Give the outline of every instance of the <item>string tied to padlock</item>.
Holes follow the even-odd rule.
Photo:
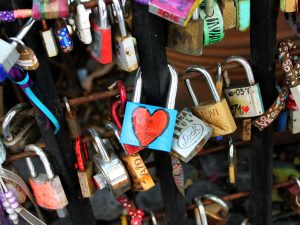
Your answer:
[[[9,71],[9,79],[13,82],[19,85],[22,90],[29,99],[31,103],[37,107],[47,119],[47,127],[49,124],[49,119],[55,128],[54,134],[57,134],[60,129],[60,125],[58,121],[54,115],[37,97],[30,88],[33,86],[33,82],[31,78],[29,76],[28,72],[24,73],[20,72],[22,71],[15,67]]]

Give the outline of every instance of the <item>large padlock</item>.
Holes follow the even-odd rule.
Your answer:
[[[64,19],[58,19],[56,20],[55,21],[55,26],[54,30],[60,46],[61,51],[62,51],[65,53],[67,53],[73,50],[73,42],[70,34],[69,33],[66,23]]]
[[[2,125],[3,143],[8,149],[11,153],[17,153],[23,151],[26,145],[36,143],[40,139],[41,135],[38,126],[34,117],[30,112],[31,112],[29,105],[23,103],[19,103],[9,110],[5,116]]]
[[[176,51],[186,54],[192,55],[199,56],[202,54],[203,44],[203,20],[199,18],[199,9],[197,8],[194,13],[192,19],[189,21],[185,27],[182,27],[178,25],[173,23],[169,23],[168,30],[168,47],[173,49]]]
[[[128,171],[131,176],[132,184],[132,189],[136,191],[146,191],[153,187],[155,184],[147,168],[144,163],[143,159],[141,158],[140,154],[136,153],[132,155],[127,155],[126,152],[126,148],[125,146],[121,144],[121,148],[125,151],[120,154],[121,159],[123,160],[124,164]],[[119,130],[115,124],[111,122],[110,122],[106,124],[106,129],[113,131],[115,137],[120,143],[120,134]]]
[[[233,0],[222,0],[221,2],[222,14],[223,12],[224,30],[226,30],[231,29],[236,27],[236,12],[235,1]]]
[[[174,108],[175,104],[178,82],[178,75],[176,71],[172,66],[168,65],[170,72],[170,80],[168,96],[167,97],[166,108],[149,105],[133,102],[127,102],[126,107],[121,134],[121,144],[128,144],[136,146],[146,147],[151,149],[164,151],[171,152],[172,141],[176,120],[177,112]],[[141,74],[139,71],[136,76],[136,80],[141,80]]]
[[[300,179],[297,177],[292,177],[290,178],[296,182],[291,185],[290,185],[285,189],[283,191],[283,197],[288,205],[289,205],[292,210],[299,215],[300,215]]]
[[[31,161],[30,157],[26,157],[26,162],[30,172],[29,184],[30,184],[38,205],[44,208],[57,211],[59,217],[66,217],[65,207],[69,204],[64,190],[59,177],[53,173],[50,163],[44,151],[40,148],[32,144],[25,147],[25,151],[30,151],[36,153],[41,161],[44,167],[46,173],[37,174],[32,161]]]
[[[102,186],[99,185],[100,183],[96,181],[99,189],[108,188],[115,197],[119,197],[131,188],[130,178],[123,164],[114,152],[112,148],[106,149],[110,146],[105,146],[104,142],[99,135],[94,129],[90,128],[89,133],[93,139],[93,146],[97,153],[93,158],[94,163],[97,174],[100,174],[99,179],[100,177]]]
[[[296,134],[300,133],[300,111],[295,111],[289,110],[289,116],[288,129],[292,134]]]
[[[131,36],[131,34],[127,32],[125,23],[121,6],[119,2],[119,0],[112,0],[113,4],[112,5],[116,12],[117,18],[118,18],[119,32],[117,29],[114,35],[116,61],[116,63],[118,67],[128,72],[131,72],[137,69],[138,69],[138,64],[137,53],[135,49],[135,42],[136,42],[135,38]]]
[[[298,0],[280,0],[280,9],[284,12],[288,13],[297,12],[298,10]]]
[[[38,20],[43,19],[48,19],[65,18],[69,16],[69,13],[68,0],[33,0],[32,9],[32,16],[33,18]]]
[[[53,31],[54,30],[50,27],[48,27],[46,20],[42,20],[42,28],[44,28],[40,31],[41,39],[42,37],[42,42],[46,51],[48,57],[53,57],[57,55],[58,55],[58,49],[57,45]]]
[[[224,88],[224,94],[230,106],[232,114],[235,118],[239,118],[254,117],[264,114],[264,108],[261,95],[259,84],[255,82],[251,66],[247,61],[247,60],[241,57],[235,56],[231,56],[224,61],[227,63],[235,62],[242,65],[246,73],[247,78],[249,84],[237,87],[237,85],[232,87],[229,78],[223,79],[225,80],[226,88]]]
[[[74,18],[77,30],[77,35],[80,41],[81,41],[85,44],[91,44],[92,41],[91,26],[89,18],[89,13],[85,8],[83,4],[77,4],[77,9],[76,14]]]
[[[112,61],[112,44],[111,27],[109,23],[108,18],[106,6],[104,0],[98,0],[98,12],[94,19],[91,20],[91,25],[93,32],[93,41],[90,48],[91,50],[91,54],[94,59],[100,63],[104,64],[111,63]]]
[[[187,163],[199,152],[203,150],[203,146],[204,146],[211,136],[213,131],[212,127],[211,127],[197,117],[193,115],[189,108],[185,108],[177,116],[175,129],[173,137],[172,148],[172,153],[178,158]]]
[[[186,71],[186,73],[195,72],[201,74],[205,77],[210,89],[214,99],[213,101],[206,102],[200,105],[195,94],[193,90],[189,79],[185,80],[188,90],[192,98],[194,105],[195,106],[191,108],[194,115],[200,118],[213,127],[213,137],[220,136],[228,134],[233,133],[237,128],[236,124],[234,120],[227,102],[225,98],[220,98],[217,91],[213,81],[210,75],[207,70],[202,67],[189,67]]]
[[[233,0],[235,1],[236,11],[236,29],[239,31],[243,32],[247,30],[250,26],[250,0]]]

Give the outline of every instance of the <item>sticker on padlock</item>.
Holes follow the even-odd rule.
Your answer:
[[[55,33],[59,43],[61,51],[62,51],[65,53],[67,53],[73,50],[73,42],[70,34],[69,33],[68,29],[66,25],[66,23],[64,19],[59,19],[55,20]]]
[[[75,17],[75,22],[77,30],[77,34],[80,41],[81,41],[85,44],[91,44],[92,42],[91,26],[89,18],[89,13],[85,8],[83,4],[77,4],[77,9]]]
[[[163,1],[159,0],[153,0],[149,2],[149,12],[150,12],[165,19],[182,26],[186,26],[192,16],[194,12],[199,6],[202,1],[203,0],[186,0],[188,1],[172,0]]]
[[[250,26],[250,0],[235,0],[236,10],[236,28],[237,30],[242,32],[247,31],[247,30]]]
[[[193,90],[189,79],[186,79],[185,82],[189,92],[192,98],[194,105],[191,109],[194,115],[202,119],[208,124],[213,127],[213,132],[212,137],[220,136],[232,133],[237,129],[237,127],[232,115],[229,107],[227,103],[226,99],[222,98],[222,100],[219,96],[210,74],[202,67],[189,67],[186,71],[186,73],[195,72],[204,76],[208,84],[214,99],[214,101],[210,101],[202,104],[199,104],[198,100]]]
[[[44,208],[53,210],[57,210],[59,216],[64,217],[66,215],[61,215],[60,211],[64,209],[67,205],[68,201],[59,177],[54,174],[51,168],[50,163],[44,151],[40,148],[34,145],[28,145],[25,147],[25,151],[29,151],[34,152],[37,154],[43,165],[46,173],[38,175],[35,170],[33,163],[29,157],[26,158],[26,162],[30,172],[31,176],[29,179],[29,182],[32,189],[38,205]]]
[[[176,97],[178,82],[178,74],[172,66],[168,65],[170,72],[170,82],[168,95],[167,99],[166,108],[154,106],[133,102],[127,102],[126,107],[121,134],[121,144],[128,144],[136,146],[146,147],[154,150],[158,150],[170,152],[171,151],[172,139],[174,131],[176,121],[177,111],[174,109]],[[141,80],[141,73],[138,71],[136,76],[136,80]]]
[[[204,122],[192,114],[192,112],[188,108],[184,108],[177,116],[175,129],[173,137],[172,146],[172,153],[177,157],[186,163],[190,161],[197,153],[201,151],[203,146],[204,146],[211,136],[213,129],[208,125]]]
[[[236,21],[237,17],[236,12],[235,1],[233,0],[222,0],[221,5],[223,15],[224,23],[224,30],[226,30],[231,29],[236,27]]]
[[[43,29],[40,32],[40,33],[44,47],[46,51],[48,57],[52,57],[57,56],[58,52],[58,48],[57,45],[53,31],[51,27],[49,28],[47,24],[46,20],[41,20]]]
[[[282,12],[288,13],[297,12],[298,10],[298,0],[280,0],[280,8]]]
[[[261,95],[259,84],[255,82],[251,66],[247,61],[247,60],[241,57],[235,56],[231,56],[224,61],[227,63],[235,62],[242,65],[246,73],[249,85],[236,86],[232,86],[230,83],[229,76],[224,79],[225,80],[226,88],[224,88],[224,94],[230,106],[232,114],[236,118],[243,118],[261,116],[264,112],[264,108]]]
[[[66,18],[70,15],[69,14],[68,0],[53,0],[49,1],[43,0],[33,0],[32,7],[32,17],[37,20],[44,19],[49,19]]]

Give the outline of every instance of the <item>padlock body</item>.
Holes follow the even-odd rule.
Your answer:
[[[19,185],[14,182],[10,181],[12,180],[5,179],[5,184],[8,190],[11,190],[14,194],[18,202],[21,204],[25,202],[27,198],[27,195],[26,194]]]
[[[68,30],[67,27],[61,27],[63,28],[56,29],[55,32],[57,38],[61,49],[64,53],[67,53],[73,50],[73,42],[70,35]]]
[[[186,108],[181,111],[177,117],[175,129],[173,137],[172,148],[172,153],[178,158],[187,163],[199,152],[203,149],[202,148],[212,135],[213,129],[204,122],[197,117],[193,115],[189,109]]]
[[[77,118],[76,114],[74,114],[71,116],[66,115],[65,117],[67,124],[68,130],[70,134],[70,136],[73,140],[81,136],[81,129],[78,118]]]
[[[49,1],[33,0],[32,11],[32,17],[37,20],[44,19],[46,19],[67,18],[69,14],[68,1],[66,0],[53,0]]]
[[[126,37],[121,37],[118,33],[115,37],[115,47],[116,63],[120,69],[130,72],[134,71],[138,69],[138,64],[137,57],[134,44],[135,42],[135,38],[130,35]]]
[[[52,57],[57,56],[58,52],[58,49],[54,34],[52,29],[50,27],[50,29],[45,31],[41,31],[40,34],[41,35],[43,44],[46,50],[47,55],[48,57]]]
[[[153,180],[147,168],[144,163],[144,162],[139,154],[129,155],[131,156],[123,154],[121,157],[123,161],[125,166],[129,173],[132,180],[132,189],[135,191],[146,191],[153,187],[155,185]]]
[[[298,11],[298,0],[280,0],[280,7],[282,11],[287,13],[296,12]]]
[[[91,21],[91,25],[93,32],[93,41],[91,45],[91,54],[94,59],[100,63],[105,64],[111,63],[112,61],[112,40],[111,27],[105,28],[101,28],[93,21]]]
[[[295,134],[300,133],[300,111],[293,111],[289,110],[289,115],[288,130],[293,134]]]
[[[261,95],[259,84],[257,82],[257,84],[249,86],[244,87],[230,88],[232,87],[226,88],[224,88],[224,94],[227,100],[230,107],[232,113],[235,118],[240,118],[255,117],[263,114],[264,112],[264,108]]]
[[[300,84],[294,87],[290,87],[290,90],[296,103],[296,104],[300,110]]]
[[[29,182],[32,189],[38,205],[43,208],[55,210],[64,208],[68,203],[65,193],[60,180],[58,176],[55,176],[53,180],[48,180],[47,175],[45,174],[41,174],[37,176],[37,177],[29,179]]]
[[[212,137],[221,136],[229,134],[234,132],[237,128],[236,124],[234,120],[229,107],[226,100],[223,97],[220,102],[214,102],[209,104],[205,104],[205,102],[202,106],[196,107],[192,107],[192,111],[194,115],[198,117],[213,127],[213,132]]]
[[[19,58],[20,56],[16,49],[16,48],[14,45],[10,44],[5,41],[1,39],[0,40],[0,47],[1,51],[0,58],[0,66],[5,72],[9,72],[9,71],[15,64]]]
[[[93,167],[93,162],[91,161],[89,161],[86,166],[85,170],[83,171],[78,170],[77,172],[81,189],[82,194],[83,198],[87,198],[91,197],[94,192],[96,191],[96,187],[93,181],[94,170]]]
[[[22,46],[21,48],[17,47],[17,51],[19,52],[20,56],[21,57],[17,60],[16,65],[21,68],[25,70],[34,70],[38,69],[39,65],[38,59],[37,58],[35,54],[31,48],[26,48],[25,50]]]
[[[174,49],[174,50],[185,54],[199,56],[202,54],[203,44],[203,22],[202,18],[197,20],[190,20],[186,26],[182,27],[176,24],[172,23],[169,24],[168,35],[168,47]]]
[[[222,206],[221,206],[217,204],[213,204],[211,205],[205,206],[205,208],[208,224],[213,225],[226,225],[227,222],[229,218],[229,215],[222,215],[222,210],[223,210]]]
[[[222,8],[224,23],[224,30],[226,30],[231,29],[236,27],[236,11],[235,2],[232,0],[222,0]]]

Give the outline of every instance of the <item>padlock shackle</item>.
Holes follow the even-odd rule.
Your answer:
[[[97,3],[99,15],[100,23],[100,28],[109,28],[108,16],[105,2],[104,0],[98,0]]]
[[[249,223],[249,219],[247,218],[243,220],[240,225],[247,225]]]
[[[210,74],[208,72],[205,68],[196,66],[191,67],[187,68],[185,72],[187,73],[196,72],[203,75],[209,85],[209,87],[214,99],[216,102],[220,102],[221,100],[216,88]],[[189,79],[186,79],[185,82],[186,85],[190,95],[191,96],[195,107],[197,107],[200,105],[193,89],[191,85],[191,83]]]
[[[120,141],[121,137],[120,139],[120,131],[115,123],[111,122],[107,122],[105,126],[106,130],[112,131],[114,136],[118,141],[122,147],[125,152],[126,153],[127,153],[126,148]]]
[[[153,225],[158,225],[158,223],[155,215],[153,211],[148,212],[150,213],[151,221]]]
[[[35,22],[35,19],[31,18],[27,20],[27,21],[21,28],[15,37],[16,38],[20,40],[22,40],[27,34]]]
[[[192,20],[194,20],[194,21],[199,19],[200,17],[199,11],[199,7],[197,7],[194,12],[192,16]]]
[[[254,85],[255,83],[255,81],[252,69],[250,65],[246,59],[242,57],[238,56],[232,56],[226,59],[225,60],[226,64],[227,63],[235,62],[238,63],[242,65],[246,73],[248,81],[250,85]]]
[[[54,179],[55,176],[51,168],[50,162],[49,161],[44,151],[39,147],[35,145],[31,144],[26,146],[25,147],[25,152],[28,151],[35,152],[39,157],[43,165],[48,179],[50,180]],[[30,157],[27,157],[26,159],[27,165],[30,171],[30,173],[33,178],[37,176],[34,166]]]
[[[104,161],[108,163],[111,162],[111,158],[107,151],[104,143],[100,136],[96,131],[95,129],[91,128],[89,128],[88,131],[91,136],[93,139],[92,143],[97,153],[99,153]]]
[[[141,99],[142,87],[142,76],[141,67],[139,67],[137,71],[135,79],[133,92],[131,101],[137,103],[139,103]]]
[[[15,37],[11,37],[7,39],[13,42],[11,43],[15,43],[16,45],[17,47],[17,45],[21,46],[25,49],[28,50],[28,48],[22,40]]]
[[[121,36],[123,37],[127,37],[127,33],[126,26],[125,22],[122,8],[120,4],[119,0],[112,0],[112,5],[114,10],[115,10],[118,20],[119,27]]]
[[[205,211],[205,209],[200,197],[195,197],[194,200],[195,204],[199,211],[200,224],[196,224],[199,225],[208,225],[207,218]],[[198,222],[197,219],[196,222]]]
[[[223,212],[224,214],[222,215],[228,215],[229,211],[229,207],[227,203],[220,198],[214,195],[210,194],[205,194],[201,197],[204,198],[208,199],[216,203],[222,207],[223,208]]]
[[[2,133],[4,138],[8,141],[12,141],[13,140],[13,136],[10,131],[10,126],[12,121],[15,117],[18,114],[25,109],[29,108],[29,105],[24,103],[20,103],[11,108],[5,116],[2,125]]]
[[[213,7],[214,3],[215,0],[205,0],[205,10],[204,10],[207,17],[209,17],[213,16],[214,12],[214,11]]]
[[[6,150],[4,145],[1,139],[0,140],[0,168],[5,161],[6,159]]]

